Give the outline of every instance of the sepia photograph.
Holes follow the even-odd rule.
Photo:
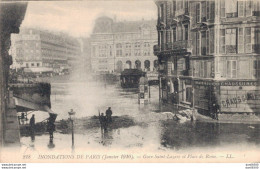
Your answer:
[[[247,169],[259,169],[260,153],[260,0],[94,0],[72,1],[6,1],[0,1],[0,155],[0,163],[11,164],[20,162],[23,169],[22,163],[170,163],[248,163]]]

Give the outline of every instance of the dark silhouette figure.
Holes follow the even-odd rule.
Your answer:
[[[107,111],[106,109],[106,114],[107,122],[110,123],[112,122],[112,112],[111,107],[108,107]]]
[[[106,131],[107,129],[107,119],[104,115],[104,113],[101,113],[101,116],[99,113],[99,119],[101,126],[101,131],[104,131],[102,130]]]
[[[30,119],[30,129],[31,135],[34,135],[35,127],[35,116],[34,113]]]
[[[218,120],[219,109],[220,109],[218,104],[217,103],[213,103],[214,119]]]
[[[53,139],[53,134],[55,130],[55,124],[54,123],[56,119],[57,115],[57,114],[50,113],[49,116],[51,117],[48,118],[47,125],[47,130],[49,133],[50,137],[50,141],[54,140]]]

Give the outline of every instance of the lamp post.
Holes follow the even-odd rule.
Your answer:
[[[74,110],[72,108],[70,112],[68,112],[68,113],[70,117],[70,119],[72,126],[72,148],[74,148],[74,127],[73,120],[75,117],[76,112],[72,111]]]

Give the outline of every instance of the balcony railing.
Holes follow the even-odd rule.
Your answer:
[[[232,13],[226,13],[226,17],[228,18],[231,18],[238,17],[238,13],[236,12]]]
[[[178,50],[191,48],[191,40],[183,40],[181,41],[177,41],[172,43],[172,50]]]
[[[160,45],[154,45],[153,49],[155,54],[159,52],[170,51],[174,51],[185,50],[190,51],[192,45],[191,44],[191,40],[181,40],[183,41],[178,41],[171,43],[164,43],[159,46]]]

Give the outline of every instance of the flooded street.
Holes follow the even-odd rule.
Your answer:
[[[134,149],[152,151],[195,151],[199,149],[208,150],[224,150],[227,148],[241,151],[259,148],[260,138],[259,139],[260,124],[234,124],[195,122],[188,121],[183,123],[174,121],[164,113],[160,112],[158,100],[158,87],[151,87],[151,97],[150,104],[146,105],[138,105],[138,99],[137,90],[133,89],[122,89],[119,84],[107,85],[95,82],[88,82],[87,80],[77,81],[60,79],[51,81],[52,89],[51,101],[52,103],[52,110],[58,114],[57,121],[63,119],[67,120],[69,117],[68,112],[71,108],[76,112],[75,129],[75,147],[74,151],[80,151],[84,149],[106,150],[117,149],[130,150]],[[54,134],[54,141],[50,144],[48,133],[39,136],[35,136],[35,140],[33,142],[30,137],[22,137],[21,142],[23,146],[23,151],[32,151],[35,153],[40,150],[43,151],[68,151],[71,147],[71,133],[64,134],[58,129]],[[89,118],[95,115],[97,116],[99,111],[105,113],[107,107],[111,107],[113,112],[113,116],[126,117],[121,120],[129,120],[129,125],[116,127],[112,129],[108,128],[107,132],[101,132],[100,126],[88,126],[84,119]],[[43,112],[35,112],[36,117],[36,121],[41,121],[49,116]]]

